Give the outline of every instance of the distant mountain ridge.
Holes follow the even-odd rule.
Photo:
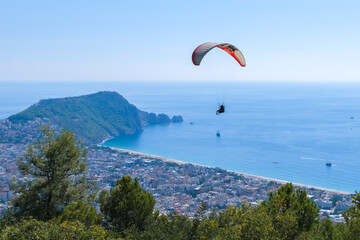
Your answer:
[[[23,111],[9,117],[9,121],[16,123],[25,122],[37,118],[44,119],[48,119],[50,123],[60,127],[64,127],[68,130],[75,132],[76,136],[83,141],[89,143],[94,143],[99,142],[105,139],[125,134],[134,134],[142,131],[144,126],[151,124],[168,123],[172,121],[177,122],[182,121],[182,116],[175,116],[171,119],[165,114],[148,113],[137,109],[134,105],[129,103],[125,98],[116,92],[103,91],[97,93],[81,96],[42,100]]]

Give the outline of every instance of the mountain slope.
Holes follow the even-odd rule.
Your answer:
[[[59,127],[63,127],[74,132],[78,138],[85,142],[98,142],[110,137],[117,136],[123,134],[131,134],[142,131],[143,127],[148,124],[155,123],[153,119],[149,120],[149,116],[158,115],[140,111],[119,94],[115,92],[97,92],[99,93],[75,97],[42,100],[38,103],[19,113],[11,116],[7,119],[14,123],[25,122],[36,118],[49,119],[50,123]],[[161,123],[161,119],[159,119],[156,123]]]

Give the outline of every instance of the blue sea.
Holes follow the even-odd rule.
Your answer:
[[[0,92],[0,118],[3,119],[30,106],[41,99],[74,96],[92,93],[103,90],[116,91],[124,96],[128,101],[144,111],[167,114],[171,117],[175,115],[182,115],[185,122],[166,125],[147,126],[141,134],[111,139],[103,145],[132,150],[193,163],[222,168],[234,171],[353,193],[360,188],[360,84],[270,83],[229,83],[221,82],[213,83],[199,82],[191,83],[147,82],[45,83],[23,83],[1,83]],[[219,103],[225,103],[226,113],[219,115],[215,114]],[[326,166],[327,161],[332,163],[331,167]],[[215,136],[218,130],[222,136]]]

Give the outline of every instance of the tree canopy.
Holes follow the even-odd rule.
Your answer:
[[[61,131],[58,135],[48,127],[42,129],[43,134],[41,139],[32,145],[29,146],[24,156],[18,159],[18,167],[20,171],[28,180],[21,183],[15,184],[14,189],[19,196],[13,201],[11,210],[15,215],[27,217],[31,216],[40,220],[48,220],[59,215],[66,206],[78,200],[87,200],[88,194],[90,190],[90,184],[86,182],[87,158],[86,159],[87,151],[80,142],[76,142],[74,133],[64,130]]]
[[[137,179],[133,181],[130,176],[124,176],[119,180],[117,181],[114,188],[110,189],[110,192],[106,191],[102,191],[99,196],[100,204],[100,209],[106,221],[106,225],[117,231],[122,231],[127,228],[135,226],[140,229],[144,229],[144,224],[146,219],[151,216],[154,210],[155,198],[148,192],[141,188]]]

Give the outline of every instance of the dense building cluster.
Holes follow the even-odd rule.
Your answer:
[[[207,202],[209,209],[222,209],[229,205],[238,206],[245,201],[254,205],[268,198],[268,192],[277,190],[284,182],[232,172],[223,169],[171,161],[150,155],[118,150],[88,144],[88,179],[97,183],[101,190],[111,189],[117,180],[126,175],[137,178],[144,189],[152,193],[156,200],[156,207],[162,214],[175,211],[181,214],[193,215],[202,202]],[[0,124],[0,212],[4,213],[10,199],[16,197],[10,189],[12,178],[16,177],[20,181],[24,180],[17,169],[16,159],[24,154],[27,145],[38,137],[41,120],[32,121],[20,126],[3,119]],[[309,197],[321,208],[321,217],[328,217],[337,222],[342,221],[341,211],[345,210],[352,205],[350,194],[334,191],[303,186],[294,185],[306,189]],[[21,140],[18,136],[22,136]]]

